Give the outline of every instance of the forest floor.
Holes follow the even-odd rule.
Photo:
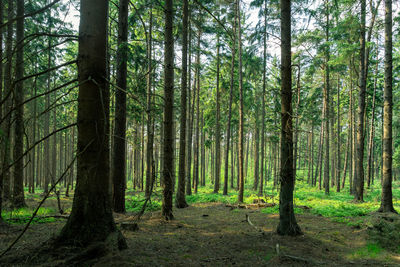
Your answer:
[[[399,232],[400,219],[398,215],[372,213],[358,218],[350,218],[344,223],[311,213],[308,207],[302,207],[304,212],[295,216],[305,235],[296,237],[278,236],[275,231],[280,217],[275,213],[269,214],[268,210],[276,207],[259,209],[250,204],[245,208],[218,202],[211,203],[195,203],[184,209],[174,209],[175,219],[167,222],[161,218],[159,211],[146,212],[138,224],[139,229],[135,231],[122,230],[129,248],[119,252],[112,252],[80,262],[84,266],[255,266],[400,266],[399,242],[396,236],[392,236],[392,232]],[[74,255],[69,251],[45,254],[39,252],[49,239],[58,233],[65,222],[65,218],[56,216],[57,201],[53,198],[46,201],[45,208],[55,208],[49,212],[42,212],[17,244],[0,261],[0,266],[30,266],[34,265],[51,266],[68,266],[68,260]],[[0,227],[0,250],[2,251],[13,241],[25,225],[15,219],[13,223]],[[126,215],[115,214],[115,220],[118,224],[132,221],[133,213],[129,211]],[[28,206],[35,206],[39,199],[27,196]],[[64,207],[71,205],[71,198],[62,200]],[[379,238],[374,240],[374,234]],[[387,237],[382,238],[386,233]]]

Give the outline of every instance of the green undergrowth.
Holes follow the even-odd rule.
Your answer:
[[[24,224],[28,222],[31,218],[34,211],[33,209],[29,208],[19,208],[21,209],[17,209],[3,212],[3,217],[8,223],[13,224]],[[47,208],[41,207],[38,211],[35,217],[32,221],[33,224],[38,223],[47,223],[54,222],[58,219],[50,216],[57,212],[55,209],[51,208]]]
[[[379,244],[375,243],[367,243],[367,245],[358,249],[353,252],[352,253],[350,256],[351,259],[375,259],[381,256],[382,253],[384,253],[384,251],[382,247]]]

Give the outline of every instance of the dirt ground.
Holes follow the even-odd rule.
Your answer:
[[[259,209],[233,209],[219,203],[194,204],[186,209],[174,210],[175,220],[166,222],[160,218],[160,212],[146,213],[139,223],[139,231],[122,230],[129,248],[124,251],[93,254],[91,258],[83,258],[74,264],[84,266],[271,266],[400,266],[400,255],[385,252],[377,257],[371,258],[358,252],[366,246],[368,238],[367,230],[354,228],[341,223],[334,222],[327,218],[308,214],[297,215],[298,222],[305,235],[297,237],[279,237],[275,232],[279,216],[261,213]],[[71,257],[80,251],[71,249],[43,252],[46,242],[59,231],[66,220],[60,218],[57,222],[32,225],[25,235],[7,255],[0,259],[0,266],[30,266],[34,265],[53,266],[69,266]],[[0,227],[0,249],[2,250],[16,237],[23,227],[22,225],[13,225]],[[115,214],[116,223],[129,222],[133,214],[120,215]],[[253,226],[246,221],[247,214]]]

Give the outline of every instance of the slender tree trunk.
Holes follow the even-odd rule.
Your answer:
[[[366,92],[365,57],[365,31],[366,9],[366,0],[361,0],[361,18],[360,41],[360,64],[359,81],[360,87],[358,100],[357,119],[357,136],[356,165],[356,172],[357,174],[355,178],[355,200],[363,202],[364,180],[364,168],[363,164],[364,160],[364,120]]]
[[[330,146],[330,134],[329,130],[330,114],[330,95],[329,97],[330,91],[330,69],[329,65],[330,55],[329,47],[327,44],[325,54],[325,70],[324,93],[324,106],[325,110],[324,123],[325,121],[324,129],[325,133],[324,137],[325,141],[324,170],[324,182],[325,194],[329,194],[329,178],[330,180],[329,174],[330,168],[329,164],[330,164],[329,158]],[[326,42],[329,43],[329,9],[328,5],[329,1],[325,1],[326,22],[325,31]]]
[[[299,117],[300,97],[300,88],[301,90],[300,83],[301,64],[301,60],[299,60],[298,70],[297,81],[297,97],[296,108],[294,137],[294,153],[293,170],[294,178],[296,182],[297,165],[297,161],[300,160],[299,155],[298,149],[299,129]]]
[[[259,195],[262,195],[263,190],[264,178],[264,162],[265,132],[265,104],[266,82],[266,74],[267,44],[267,0],[265,0],[264,3],[264,20],[263,47],[263,75],[262,102],[262,112],[261,117],[262,121],[261,126],[261,155],[260,176]]]
[[[196,66],[197,64],[196,73],[196,82],[197,80],[196,88],[197,92],[196,105],[196,137],[194,147],[194,156],[193,177],[193,184],[194,192],[197,193],[199,177],[199,142],[200,110],[199,102],[200,94],[199,96],[200,90],[200,51],[201,30],[199,26],[198,32],[199,30],[197,41],[197,47]]]
[[[220,184],[220,165],[221,161],[220,150],[220,90],[219,85],[220,81],[220,37],[218,33],[217,36],[217,65],[216,76],[217,74],[216,81],[216,117],[215,148],[215,171],[214,178],[215,176],[214,187],[214,193],[218,193],[219,192]]]
[[[239,147],[238,151],[239,157],[239,165],[238,163],[239,168],[238,179],[239,183],[238,202],[243,202],[244,184],[244,171],[243,152],[244,130],[244,121],[243,106],[244,102],[243,95],[243,84],[242,55],[241,24],[241,17],[240,0],[237,0],[238,24],[238,36],[239,58],[239,135],[239,141],[238,143]]]
[[[340,111],[340,80],[338,75],[337,94],[337,157],[336,180],[337,178],[336,187],[336,192],[340,192],[340,185],[341,179],[340,175],[341,165],[341,153],[340,149],[341,143],[341,135],[340,137],[341,131]]]
[[[372,160],[373,156],[374,134],[375,129],[374,128],[375,116],[376,96],[377,83],[378,73],[378,63],[379,61],[377,60],[375,73],[374,82],[374,87],[372,105],[371,119],[370,130],[369,138],[368,153],[367,177],[367,186],[369,189],[371,182],[371,176],[373,176],[373,170],[372,166],[373,164]],[[378,54],[377,57],[378,59]]]
[[[259,138],[259,130],[258,123],[259,111],[257,107],[256,108],[255,130],[255,135],[254,139],[255,139],[254,145],[255,143],[254,154],[254,183],[253,188],[256,192],[258,186],[259,176],[259,145],[260,147]]]
[[[295,236],[303,233],[302,232],[295,219],[293,203],[294,178],[293,167],[293,149],[292,110],[292,105],[291,56],[291,0],[280,0],[281,12],[281,96],[281,167],[280,181],[281,185],[280,189],[279,210],[280,217],[277,232],[280,235],[286,235]]]
[[[385,75],[384,98],[384,111],[383,116],[384,122],[383,129],[384,127],[383,136],[383,166],[382,189],[381,205],[378,211],[381,212],[396,212],[393,207],[392,190],[392,157],[393,153],[392,148],[392,121],[393,113],[392,109],[393,105],[392,92],[392,72],[393,68],[392,61],[392,51],[393,47],[392,42],[392,0],[385,0]]]
[[[193,126],[193,118],[194,110],[195,92],[196,94],[195,86],[193,86],[193,103],[191,100],[191,34],[190,19],[188,22],[189,39],[188,42],[189,56],[188,61],[189,59],[188,68],[188,104],[187,111],[188,109],[187,120],[188,127],[187,134],[187,142],[186,147],[187,159],[185,173],[186,171],[186,195],[192,195],[191,188],[191,170],[192,148]]]
[[[235,61],[236,45],[236,33],[237,11],[237,1],[234,6],[234,14],[235,20],[233,28],[233,41],[231,49],[232,50],[230,72],[230,92],[229,99],[228,118],[227,122],[226,141],[225,159],[224,182],[223,195],[228,195],[228,185],[229,173],[228,169],[229,165],[229,153],[231,138],[231,129],[232,107],[233,98],[234,76]],[[231,166],[233,163],[233,149],[231,149]],[[233,177],[231,175],[231,181],[233,181]],[[231,188],[234,186],[231,182]]]
[[[186,137],[187,131],[186,127],[187,117],[187,69],[188,43],[188,19],[189,15],[188,6],[188,0],[183,0],[183,12],[182,45],[182,64],[181,87],[181,111],[180,126],[181,124],[180,133],[179,165],[178,184],[178,188],[176,196],[176,202],[175,204],[177,208],[184,208],[188,206],[185,197],[185,173],[186,165],[185,167],[186,159]]]

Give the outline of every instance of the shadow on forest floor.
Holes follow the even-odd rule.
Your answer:
[[[371,241],[368,228],[359,224],[352,226],[306,212],[295,216],[305,235],[297,237],[280,237],[274,232],[279,219],[277,214],[266,214],[257,209],[234,209],[220,203],[202,203],[193,205],[186,209],[174,210],[175,220],[167,222],[161,219],[159,211],[146,213],[139,223],[139,231],[122,231],[128,243],[128,249],[118,252],[112,252],[104,256],[86,261],[83,265],[117,266],[245,266],[349,266],[400,266],[400,255],[382,248]],[[53,221],[34,224],[17,245],[0,261],[2,265],[42,265],[47,266],[66,265],[64,260],[71,256],[71,251],[57,252],[57,258],[52,252],[47,255],[36,254],[42,244],[58,232],[65,222],[65,218]],[[23,225],[13,224],[0,229],[0,249],[3,250],[18,234]],[[119,223],[131,220],[132,214],[125,215],[115,214],[115,221]],[[246,221],[246,213],[254,226],[263,230],[263,234]],[[279,246],[279,255],[276,253]]]

